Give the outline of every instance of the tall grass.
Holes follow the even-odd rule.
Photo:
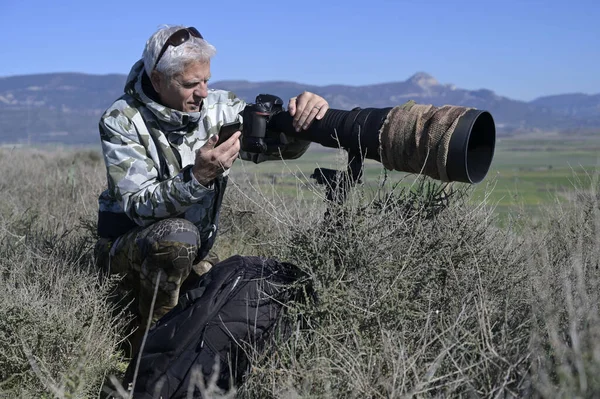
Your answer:
[[[561,204],[547,210],[549,217],[533,228],[529,245],[532,256],[531,265],[532,316],[535,326],[532,335],[532,350],[536,355],[531,366],[537,378],[534,382],[537,390],[546,396],[566,397],[598,397],[600,393],[600,189],[597,172],[591,179],[591,189],[574,191],[568,204]],[[574,180],[575,187],[580,187],[581,181]]]
[[[98,155],[92,152],[70,153],[4,150],[0,155],[0,268],[0,397],[20,398],[61,397],[98,397],[105,376],[118,370],[121,359],[115,349],[119,340],[123,317],[114,317],[106,298],[111,288],[111,281],[99,282],[91,251],[94,239],[88,227],[94,216],[96,190],[101,182]]]
[[[492,203],[470,204],[471,188],[455,184],[452,189],[423,178],[409,188],[382,183],[379,188],[357,188],[343,205],[325,205],[322,187],[314,187],[308,179],[298,179],[296,195],[281,197],[271,185],[262,186],[245,174],[234,172],[222,213],[222,226],[216,249],[221,259],[233,254],[270,256],[295,263],[310,275],[316,291],[316,302],[289,305],[288,314],[295,328],[290,339],[278,341],[276,351],[256,353],[245,383],[238,391],[238,397],[314,398],[463,397],[596,397],[600,395],[600,329],[599,317],[600,213],[598,181],[574,186],[570,200],[548,208],[537,221],[515,218],[519,224],[497,223]],[[0,397],[99,397],[102,384],[110,374],[119,377],[127,361],[119,350],[127,315],[115,313],[107,299],[114,282],[99,279],[92,255],[97,198],[104,185],[104,169],[99,155],[92,151],[1,150],[0,155],[0,377]]]

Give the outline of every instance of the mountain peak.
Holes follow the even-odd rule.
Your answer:
[[[440,84],[434,77],[427,73],[423,72],[417,72],[408,79],[408,81],[419,86],[423,88],[427,88],[440,85]]]

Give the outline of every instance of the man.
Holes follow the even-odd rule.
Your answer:
[[[210,78],[210,60],[216,51],[194,27],[173,26],[159,29],[148,40],[141,59],[132,68],[125,85],[125,93],[106,110],[99,122],[102,149],[107,171],[108,188],[99,196],[99,207],[97,257],[110,273],[123,276],[122,287],[133,293],[142,332],[176,305],[182,285],[187,278],[202,273],[207,263],[202,262],[212,247],[217,231],[219,212],[230,168],[238,157],[248,160],[251,156],[240,150],[240,131],[216,147],[219,129],[223,124],[239,120],[246,104],[232,93],[220,90],[208,90],[207,85]],[[305,92],[289,100],[288,108],[297,131],[308,128],[315,118],[322,119],[329,105],[321,96]],[[280,154],[264,155],[252,159],[256,163],[272,159],[293,159],[303,155],[310,143],[289,138],[289,142]],[[140,337],[134,340],[134,351]]]

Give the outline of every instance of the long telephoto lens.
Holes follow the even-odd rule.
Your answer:
[[[328,148],[342,148],[368,159],[372,159],[382,163],[386,169],[414,173],[421,173],[439,180],[478,183],[482,181],[488,173],[494,154],[496,135],[494,120],[489,112],[470,108],[453,106],[436,107],[429,105],[419,105],[411,102],[394,108],[368,108],[349,111],[333,109],[329,109],[321,120],[314,120],[309,129],[296,132],[292,124],[293,119],[288,112],[281,112],[273,116],[269,123],[269,130],[285,133],[296,138],[318,143]]]

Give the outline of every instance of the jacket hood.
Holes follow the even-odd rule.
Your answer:
[[[159,103],[150,97],[147,92],[153,90],[146,73],[144,67],[143,59],[139,59],[132,67],[126,81],[124,92],[142,103],[162,122],[167,125],[168,130],[181,130],[185,128],[191,123],[198,123],[204,112],[204,107],[202,107],[200,112],[189,113],[176,110],[165,106]],[[146,79],[149,87],[144,88]]]

